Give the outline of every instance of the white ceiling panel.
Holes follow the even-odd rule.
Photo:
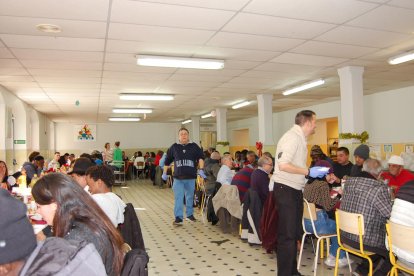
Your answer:
[[[306,74],[320,71],[323,67],[317,66],[311,66],[292,64],[276,63],[270,62],[268,62],[256,67],[255,70],[271,71],[291,73],[292,75],[293,76],[299,74]]]
[[[351,21],[347,22],[347,25],[369,28],[402,33],[412,34],[414,31],[414,10],[387,6],[382,6],[365,14]]]
[[[0,78],[0,83],[1,81],[12,82],[33,82],[34,80],[32,76],[7,76],[1,75]]]
[[[291,50],[289,52],[304,54],[322,56],[338,57],[347,58],[356,58],[367,54],[372,53],[378,50],[378,48],[366,47],[357,46],[332,43],[313,41],[308,41],[303,44]]]
[[[348,59],[340,58],[326,57],[322,56],[310,55],[299,54],[289,53],[284,53],[277,57],[270,62],[281,63],[296,64],[300,64],[314,66],[332,66],[343,62],[347,60]]]
[[[168,79],[170,76],[170,74],[160,74],[162,73],[154,74],[147,73],[131,72],[121,72],[109,71],[105,71],[103,76],[105,77],[103,78],[122,78],[136,80],[142,80],[151,81],[155,80],[158,81],[162,81]]]
[[[20,60],[14,59],[0,59],[0,67],[17,68],[22,68],[22,66],[19,61]]]
[[[158,73],[167,74],[175,72],[178,69],[174,68],[150,67],[151,66],[138,66],[134,63],[135,64],[117,63],[105,63],[104,68],[104,70],[108,71],[133,72],[154,73]],[[113,56],[111,56],[110,60],[113,60]]]
[[[151,42],[160,42],[173,43],[177,41],[186,44],[202,44],[206,42],[214,33],[213,31],[201,30],[183,29],[167,27],[162,27],[148,26],[127,24],[113,23],[110,27],[109,34],[109,38],[113,39],[126,40],[146,41]]]
[[[202,7],[215,9],[226,10],[230,10],[237,11],[243,7],[250,0],[228,0],[224,1],[220,0],[211,0],[207,1],[201,0],[146,0],[146,2],[152,2],[169,4],[176,5],[190,6],[197,7]]]
[[[101,81],[100,77],[93,77],[77,76],[73,77],[69,76],[56,77],[52,76],[44,76],[40,75],[38,76],[34,76],[35,80],[41,83],[90,83],[99,84]]]
[[[234,69],[245,70],[251,69],[261,64],[261,62],[246,61],[228,60],[227,60],[225,64],[226,68],[230,69]]]
[[[39,69],[33,68],[28,70],[33,76],[37,76],[58,77],[66,77],[70,78],[77,77],[85,77],[83,78],[92,77],[98,77],[102,76],[100,71],[95,71],[89,70],[91,71],[81,70],[61,70],[43,69]]]
[[[115,1],[113,4],[111,18],[114,22],[159,26],[167,26],[196,29],[218,30],[236,13],[234,12],[214,9],[210,9],[171,5],[156,3],[129,1]]]
[[[71,38],[63,37],[36,36],[18,35],[0,34],[0,37],[7,46],[13,48],[22,48],[41,49],[62,50],[95,51],[103,51],[104,47],[104,39]]]
[[[248,50],[240,49],[224,48],[216,47],[201,47],[194,51],[194,56],[199,57],[221,59],[232,59],[248,61],[267,61],[280,54],[280,52]]]
[[[372,47],[377,47],[381,48],[388,47],[394,44],[400,43],[411,38],[411,35],[382,31],[372,30],[360,28],[345,26],[341,26],[324,34],[314,39],[315,40],[346,44],[350,45],[354,45]]]
[[[206,45],[213,46],[228,47],[232,48],[247,49],[259,50],[272,51],[279,52],[288,50],[304,42],[303,40],[298,39],[282,38],[263,36],[246,34],[242,34],[223,32],[218,32]]]
[[[57,88],[76,89],[82,90],[85,89],[100,89],[100,84],[98,83],[56,83],[40,82],[39,85],[43,88]]]
[[[3,0],[0,3],[0,15],[36,17],[72,19],[106,21],[108,14],[109,0],[90,0],[86,1],[82,0],[60,1],[49,0],[29,1]]]
[[[15,68],[11,67],[5,68],[0,67],[0,76],[22,76],[29,75],[29,74],[26,69],[22,68]]]
[[[22,64],[27,68],[49,69],[74,70],[101,70],[102,68],[102,63],[100,62],[83,62],[61,61],[39,60],[31,60],[21,59]]]
[[[73,51],[53,50],[27,49],[11,48],[11,50],[16,57],[16,58],[23,59],[49,60],[56,60],[61,61],[63,60],[77,62],[101,62],[103,59],[103,52],[79,51]]]
[[[222,31],[263,35],[282,37],[305,39],[309,39],[321,34],[336,26],[332,24],[284,18],[244,13],[240,13],[231,20],[223,29]]]
[[[237,76],[247,71],[248,70],[242,69],[231,69],[227,68],[226,62],[225,64],[225,68],[220,70],[207,70],[187,69],[179,69],[175,72],[178,74],[203,75],[210,76]],[[244,67],[249,67],[249,64],[245,64]],[[254,66],[256,65],[252,64],[250,65]]]
[[[327,22],[341,24],[376,7],[378,5],[354,0],[349,0],[345,1],[341,0],[314,0],[310,1],[296,0],[252,0],[247,6],[244,11],[290,18],[294,18],[322,22]]]
[[[411,0],[392,0],[387,3],[387,5],[389,5],[399,7],[414,9],[414,2]]]
[[[118,40],[113,40],[109,39],[107,43],[107,51],[115,53],[148,54],[152,54],[165,55],[163,54],[172,55],[179,55],[177,56],[186,55],[191,55],[197,48],[197,46],[192,44],[181,44],[165,43],[143,42],[136,41]]]
[[[9,34],[29,35],[44,36],[50,36],[49,33],[42,32],[36,29],[36,25],[45,23],[60,26],[62,31],[56,36],[63,37],[71,37],[94,38],[104,38],[106,33],[106,22],[83,21],[79,21],[56,19],[49,19],[45,20],[44,18],[20,17],[0,16],[0,33]]]
[[[173,74],[169,79],[169,80],[176,81],[181,81],[188,80],[195,81],[220,82],[220,83],[223,82],[228,81],[234,77],[230,76],[217,76],[199,75],[179,74]]]
[[[10,51],[8,50],[10,49],[4,48],[0,48],[0,58],[14,58],[14,57]]]

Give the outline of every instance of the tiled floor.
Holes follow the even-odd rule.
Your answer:
[[[127,188],[115,187],[114,192],[120,195],[125,202],[130,202],[137,208],[142,208],[137,211],[140,221],[147,250],[150,257],[149,268],[149,275],[227,275],[276,275],[276,259],[274,254],[267,254],[260,246],[251,246],[245,242],[241,241],[239,237],[228,234],[223,234],[218,226],[212,226],[209,222],[202,223],[199,209],[195,209],[195,217],[199,220],[195,223],[185,221],[183,227],[172,226],[173,216],[173,192],[170,188],[162,189],[156,188],[147,180],[139,180],[137,181],[129,181]],[[313,275],[313,255],[311,243],[305,245],[304,255],[300,272],[304,275]],[[318,266],[317,275],[333,275],[334,270],[321,262]],[[349,269],[341,269],[339,274],[350,275]]]

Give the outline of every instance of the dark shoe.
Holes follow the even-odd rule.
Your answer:
[[[193,215],[190,216],[186,218],[187,221],[196,222],[197,221]]]
[[[174,220],[173,225],[180,226],[184,225],[183,224],[183,220],[181,218],[177,217],[176,216],[175,222]]]

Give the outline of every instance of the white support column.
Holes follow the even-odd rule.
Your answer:
[[[341,111],[341,133],[361,133],[364,129],[363,87],[363,76],[364,68],[355,66],[347,66],[338,69],[338,73],[340,78]]]
[[[258,117],[259,137],[259,141],[263,143],[263,145],[274,145],[273,134],[273,121],[272,102],[273,94],[261,94],[257,95],[258,107]]]
[[[216,108],[216,115],[217,135],[217,141],[228,141],[227,136],[227,108]]]
[[[192,142],[196,143],[196,144],[200,145],[200,117],[198,116],[193,116],[192,118],[191,116],[192,124],[192,133],[191,131]]]

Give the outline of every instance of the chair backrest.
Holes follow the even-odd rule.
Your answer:
[[[411,252],[414,252],[414,238],[413,240],[414,232],[414,227],[411,227],[399,224],[389,221],[387,225],[387,230],[388,234],[391,238],[392,242],[392,245],[397,247],[403,250]]]
[[[141,161],[140,161],[136,163],[136,167],[139,169],[143,169],[144,167],[144,165],[145,163]]]
[[[314,203],[309,203],[305,198],[304,201],[304,206],[303,217],[307,219],[315,221],[316,219],[317,221],[316,207]]]
[[[359,244],[359,252],[362,254],[367,254],[364,252],[363,237],[365,233],[364,228],[365,228],[364,223],[364,218],[362,214],[352,213],[337,209],[336,214],[337,236],[339,245],[343,247],[340,234],[340,230],[348,233],[353,234],[358,236]]]

